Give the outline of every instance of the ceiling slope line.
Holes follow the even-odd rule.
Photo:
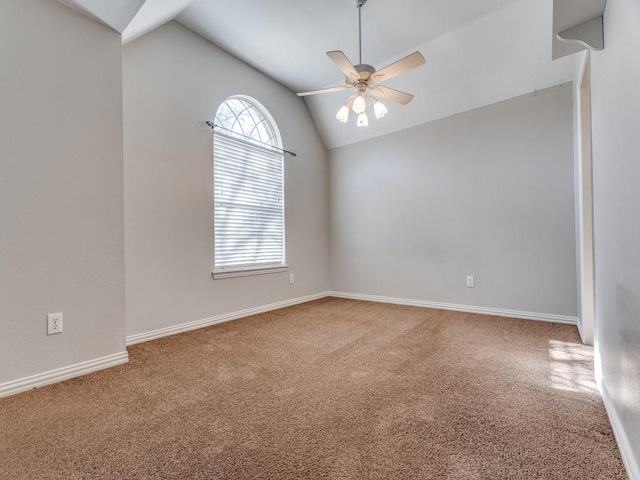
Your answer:
[[[109,27],[121,34],[122,34],[144,4],[146,0],[57,0],[58,2],[91,19]]]

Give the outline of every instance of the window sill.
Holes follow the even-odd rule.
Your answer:
[[[250,267],[220,270],[212,272],[212,276],[215,280],[229,278],[258,275],[277,273],[285,272],[289,269],[287,265],[279,265],[271,267]]]

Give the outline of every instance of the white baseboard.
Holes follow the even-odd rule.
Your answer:
[[[585,337],[583,328],[582,319],[578,317],[576,320],[576,325],[578,329],[580,337],[583,343],[585,343]]]
[[[602,380],[599,384],[601,394],[612,428],[624,465],[626,469],[629,480],[640,480],[640,466],[635,458],[629,441],[607,389],[605,384]]]
[[[517,318],[575,325],[577,324],[577,317],[510,310],[454,304],[389,297],[330,291],[327,295],[334,297],[368,301],[422,307],[457,311],[471,313]]]
[[[328,296],[358,300],[441,309],[526,319],[572,324],[578,324],[575,317],[472,306],[370,295],[330,291],[319,293],[275,303],[172,326],[148,332],[127,336],[126,341],[127,346],[237,319],[324,298]],[[128,362],[128,352],[119,353],[12,381],[0,384],[0,398],[86,374]],[[613,416],[615,412],[612,407],[607,406],[614,425]],[[640,480],[640,476],[635,476],[632,480]],[[637,464],[633,463],[635,470],[637,472]],[[619,431],[624,435],[623,431],[618,426]]]
[[[0,384],[0,398],[12,395],[29,390],[83,375],[125,363],[129,361],[127,350],[119,353],[95,359],[61,368]]]
[[[575,325],[577,321],[575,317],[508,310],[452,304],[369,295],[330,291],[324,292],[266,305],[220,315],[138,334],[134,334],[126,337],[126,345],[129,346],[148,341],[226,322],[233,320],[311,301],[331,296],[341,298],[424,307],[493,315],[571,324]]]
[[[327,292],[320,293],[296,298],[275,303],[243,310],[220,315],[200,320],[184,323],[169,327],[138,334],[131,335],[126,337],[126,345],[129,346],[148,341],[201,328],[221,323],[286,307],[324,298],[328,296]]]

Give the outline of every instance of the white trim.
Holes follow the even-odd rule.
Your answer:
[[[262,313],[319,299],[329,296],[327,292],[322,292],[315,294],[296,298],[262,306],[255,307],[243,310],[185,323],[148,332],[126,336],[126,345],[129,346],[148,341],[201,328]]]
[[[581,317],[577,317],[576,320],[576,325],[581,339],[583,343],[588,344],[585,340],[585,334],[583,325]]]
[[[127,336],[126,341],[127,346],[225,322],[320,299],[327,297],[332,297],[441,309],[483,314],[570,324],[576,324],[578,320],[574,317],[481,307],[379,296],[328,291],[243,310],[148,332]],[[12,395],[35,388],[58,382],[129,362],[128,352],[124,351],[119,353],[34,375],[20,379],[0,384],[0,398]],[[622,432],[610,401],[604,400],[613,423],[619,426],[613,430]],[[631,480],[640,480],[640,476],[635,476]],[[624,436],[624,432],[619,435]]]
[[[577,186],[578,202],[577,206],[578,228],[578,270],[580,278],[578,300],[580,304],[581,319],[578,323],[578,327],[583,343],[592,345],[594,340],[595,306],[594,267],[594,241],[593,210],[592,137],[590,99],[590,54],[588,49],[579,60],[578,80],[576,86],[576,100],[577,158]]]
[[[577,325],[577,318],[569,316],[500,309],[456,304],[452,304],[428,301],[370,295],[339,292],[328,292],[328,295],[334,297],[358,300],[414,306],[481,314],[516,318],[566,324]]]
[[[286,272],[288,269],[288,265],[278,265],[276,266],[253,267],[233,268],[228,268],[212,271],[212,277],[217,280],[220,279],[231,278],[247,276]]]
[[[119,353],[87,361],[73,365],[30,376],[0,384],[0,398],[12,395],[32,389],[80,376],[100,370],[129,362],[128,351],[124,351]]]
[[[629,480],[640,480],[640,466],[634,456],[632,448],[612,400],[609,395],[608,391],[604,382],[600,382],[600,391],[612,428],[620,453],[622,459],[628,475]]]
[[[369,295],[340,292],[328,291],[266,305],[220,315],[147,332],[126,336],[126,345],[129,346],[164,337],[214,325],[254,315],[327,297],[333,297],[423,307],[508,317],[569,324],[575,325],[578,321],[575,317],[527,312],[452,304]]]

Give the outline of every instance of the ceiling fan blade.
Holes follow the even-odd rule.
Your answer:
[[[353,87],[350,85],[342,85],[340,86],[330,87],[312,91],[297,93],[298,96],[306,96],[333,92],[345,90]]]
[[[388,100],[404,105],[408,104],[414,97],[413,95],[384,86],[378,85],[371,88],[371,90],[375,95]]]
[[[355,82],[360,79],[360,75],[358,73],[355,69],[353,65],[342,51],[331,51],[326,53],[331,60],[335,63],[346,76],[346,77]]]
[[[415,52],[393,63],[374,73],[371,78],[371,82],[374,83],[385,81],[398,75],[420,66],[426,63],[424,58],[420,52]]]

